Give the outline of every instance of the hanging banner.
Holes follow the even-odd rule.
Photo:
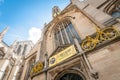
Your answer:
[[[74,45],[71,45],[71,46],[60,52],[53,56],[49,58],[49,67],[53,66],[61,62],[74,55],[77,53]]]

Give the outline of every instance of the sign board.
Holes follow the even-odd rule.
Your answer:
[[[61,62],[74,55],[77,53],[74,45],[71,45],[71,46],[60,52],[53,56],[49,58],[49,67],[53,66]]]

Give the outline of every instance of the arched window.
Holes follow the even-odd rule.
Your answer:
[[[58,80],[83,80],[83,78],[79,75],[72,73],[68,73],[64,75]]]
[[[27,45],[25,43],[24,48],[22,55],[25,55],[27,49]]]
[[[17,54],[20,54],[22,46],[20,44],[17,50]]]
[[[34,56],[29,60],[28,65],[27,72],[26,73],[25,80],[29,80],[28,79],[30,76],[30,72],[34,64],[35,64],[36,56]]]
[[[0,51],[0,59],[2,59],[4,55],[2,51]]]
[[[86,80],[86,78],[84,74],[77,70],[73,70],[71,69],[69,70],[63,70],[63,71],[58,73],[55,77],[54,80]]]
[[[80,43],[81,41],[81,40],[79,36],[71,22],[68,20],[64,20],[64,21],[59,23],[55,26],[54,33],[55,40],[56,46],[60,46],[66,44],[73,44],[74,42],[74,37],[77,38]]]

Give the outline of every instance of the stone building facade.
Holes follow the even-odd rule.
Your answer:
[[[23,72],[24,63],[24,59],[25,57],[33,47],[33,43],[30,41],[14,41],[14,43],[10,46],[7,45],[3,40],[3,38],[8,29],[8,28],[4,29],[0,34],[0,80],[20,80],[22,72]]]
[[[71,0],[69,5],[61,11],[58,6],[53,7],[52,12],[53,20],[44,26],[42,33],[42,38],[36,43],[34,47],[33,48],[33,44],[29,41],[15,41],[11,46],[7,46],[2,39],[7,29],[4,30],[0,35],[0,42],[1,40],[0,47],[0,80],[119,80],[120,78],[120,68],[119,70],[120,62],[120,53],[119,55],[120,49],[120,1],[118,0]]]
[[[118,0],[71,0],[69,5],[61,11],[59,7],[55,6],[52,11],[53,11],[53,20],[44,26],[42,39],[43,40],[39,40],[30,53],[25,59],[25,65],[21,80],[119,80],[120,78],[120,68],[119,70],[120,62],[120,53],[119,55],[120,49],[119,51],[120,45],[120,38],[119,40],[120,32],[120,1]]]

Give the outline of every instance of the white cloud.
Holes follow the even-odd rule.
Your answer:
[[[40,39],[41,35],[41,29],[40,28],[32,27],[31,29],[30,27],[28,40],[32,40],[34,44]]]

